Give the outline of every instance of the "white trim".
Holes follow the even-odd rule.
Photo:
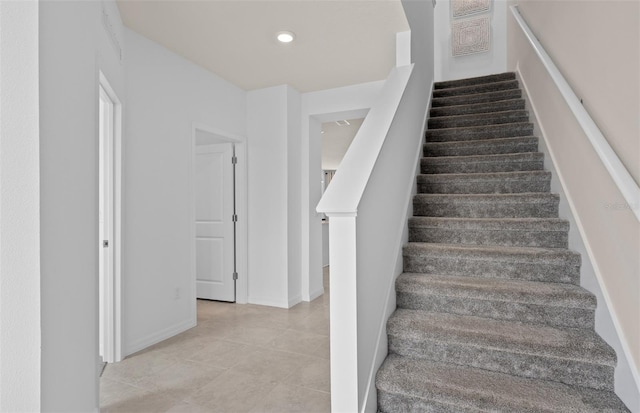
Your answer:
[[[123,336],[122,331],[123,327],[122,302],[122,239],[122,232],[123,228],[122,221],[122,103],[102,71],[99,71],[99,88],[102,88],[113,103],[113,110],[114,126],[112,147],[113,151],[113,210],[113,231],[112,238],[113,280],[109,284],[113,287],[109,295],[113,300],[113,311],[108,314],[112,328],[113,357],[109,362],[120,362],[123,358]]]
[[[577,120],[601,160],[638,221],[640,221],[640,188],[611,147],[598,127],[583,106],[560,71],[535,36],[519,12],[517,5],[510,6],[511,12],[553,81]]]
[[[289,301],[275,299],[268,297],[253,296],[249,296],[248,302],[252,304],[259,305],[274,307],[287,309],[291,307]],[[301,297],[299,295],[299,302],[301,301]]]
[[[174,336],[184,332],[196,326],[196,323],[192,320],[188,320],[153,333],[132,342],[126,349],[126,355],[128,356]]]
[[[560,170],[554,165],[558,165],[556,157],[552,148],[549,144],[549,140],[542,124],[538,120],[536,123],[544,140],[551,161],[554,167],[554,171],[562,188],[563,193],[576,224],[576,228],[578,231],[588,256],[589,263],[592,267],[599,287],[605,302],[608,313],[611,318],[621,346],[626,357],[634,380],[639,392],[640,392],[640,373],[638,370],[633,353],[629,347],[627,338],[621,326],[616,313],[612,304],[612,299],[604,282],[602,273],[599,267],[594,253],[572,197],[567,189],[568,187]],[[516,67],[519,79],[522,85],[526,95],[525,99],[530,105],[536,120],[540,119],[535,105],[531,100],[528,86],[518,67]]]
[[[190,254],[191,258],[190,269],[190,284],[189,297],[193,297],[190,307],[190,315],[193,320],[197,320],[196,293],[195,286],[196,282],[195,231],[195,208],[194,165],[193,159],[196,148],[196,132],[201,131],[215,136],[216,140],[220,143],[230,142],[235,144],[238,161],[236,172],[236,206],[239,219],[236,234],[236,245],[238,278],[236,282],[236,304],[244,304],[248,302],[248,218],[247,173],[247,147],[245,138],[198,122],[193,122],[191,126],[191,147],[189,165],[190,232]]]

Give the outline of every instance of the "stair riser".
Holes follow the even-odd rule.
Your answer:
[[[482,173],[503,172],[532,171],[544,170],[544,164],[542,160],[520,161],[470,162],[442,163],[431,163],[426,159],[421,160],[421,173],[424,174]]]
[[[427,130],[425,133],[425,138],[427,142],[446,142],[459,141],[482,140],[501,138],[517,137],[522,136],[531,136],[533,132],[533,127],[530,123],[509,124],[473,128],[449,129],[439,129]]]
[[[469,142],[465,142],[458,144],[446,144],[428,143],[424,145],[423,156],[427,157],[450,156],[461,156],[484,155],[538,152],[538,145],[537,138],[521,143],[508,143],[484,144],[480,145]]]
[[[534,231],[484,230],[457,229],[435,228],[413,228],[409,227],[409,242],[416,242],[476,245],[491,245],[521,247],[562,248],[567,248],[568,244],[568,233],[565,231]]]
[[[510,80],[508,81],[495,82],[472,85],[467,85],[442,89],[434,89],[432,97],[437,98],[468,95],[501,91],[508,90],[518,89],[519,86],[517,80]]]
[[[453,116],[477,114],[500,112],[512,110],[522,110],[526,108],[524,99],[512,99],[510,100],[504,100],[480,104],[449,106],[433,107],[430,111],[430,118],[436,119],[434,118],[445,116]]]
[[[509,90],[489,93],[459,96],[436,98],[432,99],[432,107],[439,107],[456,105],[465,105],[500,101],[514,99],[519,99],[523,96],[521,90],[517,89]]]
[[[404,356],[415,358],[422,358],[442,362],[468,366],[527,378],[548,380],[602,390],[613,390],[613,376],[614,368],[611,366],[567,359],[526,354],[480,346],[476,344],[472,345],[426,340],[415,341],[396,337],[389,334],[389,351]]]
[[[496,115],[490,116],[486,115],[470,117],[436,118],[429,119],[428,124],[428,129],[435,129],[461,127],[484,126],[489,125],[525,122],[529,122],[529,115],[525,112],[512,114]]]
[[[504,193],[544,193],[550,191],[550,181],[519,181],[513,180],[511,181],[493,181],[475,182],[471,181],[465,182],[437,183],[418,183],[418,193],[445,194],[481,194]]]
[[[558,201],[553,201],[533,204],[529,203],[501,203],[497,202],[477,203],[450,203],[424,202],[419,199],[414,199],[413,210],[415,216],[446,217],[479,218],[552,218],[558,216]]]
[[[463,275],[473,277],[498,278],[521,280],[579,284],[579,266],[548,264],[534,261],[528,262],[521,262],[509,260],[499,261],[490,258],[484,259],[471,259],[464,257],[430,256],[425,254],[409,253],[405,250],[403,254],[404,262],[404,272],[413,273],[422,273],[448,275]]]
[[[378,413],[450,413],[454,412],[458,413],[477,413],[480,411],[476,408],[466,408],[461,406],[444,403],[441,404],[432,399],[425,399],[382,391],[378,391]],[[548,412],[551,413],[558,413],[556,412]]]
[[[423,294],[405,292],[397,292],[397,307],[401,308],[434,312],[442,312],[460,315],[465,315],[483,317],[495,319],[546,325],[556,327],[583,328],[594,328],[594,310],[578,308],[556,307],[540,304],[528,304],[515,302],[518,297],[513,297],[514,301],[501,301],[489,298],[485,299],[436,295],[429,295],[427,291]]]
[[[434,86],[434,90],[437,90],[449,88],[454,88],[474,85],[507,81],[516,79],[515,73],[511,72],[495,74],[490,75],[471,78],[443,81],[439,82],[435,82]]]

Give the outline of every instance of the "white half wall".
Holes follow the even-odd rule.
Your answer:
[[[506,72],[507,34],[506,20],[507,16],[507,0],[492,0],[490,51],[466,56],[453,57],[451,50],[451,13],[450,6],[451,0],[437,0],[436,6],[434,10],[434,71],[435,81],[441,81],[480,76],[496,73]]]
[[[0,284],[0,412],[15,412],[40,411],[41,375],[41,348],[40,245],[39,107],[39,78],[38,35],[39,3],[35,1],[18,2],[0,2]]]
[[[240,137],[245,136],[245,92],[226,81],[132,31],[125,29],[127,51],[125,58],[126,84],[125,141],[123,145],[125,170],[124,189],[124,267],[123,272],[124,354],[130,354],[196,325],[195,286],[191,276],[192,261],[190,176],[193,124],[203,125]]]

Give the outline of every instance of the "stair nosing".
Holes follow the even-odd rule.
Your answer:
[[[515,72],[503,72],[501,73],[496,73],[487,75],[479,76],[475,76],[471,78],[465,78],[446,80],[434,82],[434,90],[449,89],[449,87],[439,87],[439,85],[450,83],[460,82],[472,80],[487,79],[495,78],[496,77],[508,75],[510,78],[513,74],[513,78],[507,80],[517,80],[517,76],[516,76]],[[473,85],[480,84],[494,83],[492,82],[482,82],[478,83],[471,84]]]
[[[468,98],[476,96],[480,96],[493,94],[497,94],[506,92],[517,91],[521,92],[521,88],[512,88],[514,89],[509,89],[492,91],[479,93],[460,95],[449,96],[437,97],[432,97],[432,102],[446,99],[459,98]],[[455,106],[464,106],[462,105],[445,105],[446,107]],[[520,98],[514,98],[510,99],[501,99],[506,100],[518,99]],[[478,103],[488,103],[486,102],[475,102]]]
[[[459,86],[444,88],[435,88],[434,86],[433,92],[435,93],[441,91],[451,91],[460,90],[466,88],[471,88],[479,86],[499,85],[500,84],[515,83],[515,87],[511,88],[494,90],[490,92],[494,92],[508,90],[520,90],[519,81],[516,79],[509,79],[507,80],[503,80],[490,82]],[[478,94],[476,93],[467,94],[453,95],[456,96],[464,96]],[[449,96],[440,96],[443,97],[451,97]],[[487,91],[483,93],[488,93]]]
[[[470,126],[458,127],[444,128],[432,129],[427,129],[426,133],[427,132],[446,132],[463,129],[466,130],[474,129],[493,128],[497,129],[517,126],[522,127],[526,126],[527,127],[533,127],[533,124],[530,122],[514,122],[512,123],[497,124],[483,125]]]

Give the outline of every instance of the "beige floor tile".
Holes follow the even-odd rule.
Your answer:
[[[314,361],[313,357],[297,354],[265,349],[262,349],[253,353],[243,361],[233,367],[234,371],[246,374],[256,375],[280,381],[292,374],[294,370],[298,369],[303,365]]]
[[[292,374],[282,381],[283,383],[303,387],[328,393],[330,392],[330,366],[327,360],[323,359],[318,359],[310,363],[306,363],[294,370]]]
[[[315,356],[328,360],[330,360],[330,344],[329,337],[327,337],[325,341],[319,345],[315,352]]]
[[[260,348],[240,343],[223,340],[211,340],[207,346],[202,350],[187,357],[188,360],[210,366],[225,368],[231,368],[244,360]]]
[[[268,394],[278,384],[275,380],[259,376],[251,375],[231,370],[222,374],[188,398],[188,402],[208,409],[212,412],[239,413],[248,412]]]
[[[314,334],[309,332],[293,330],[288,330],[268,343],[266,347],[278,350],[308,355],[315,355],[316,350],[321,343],[325,341],[326,336]]]
[[[175,364],[177,361],[174,357],[159,351],[150,351],[131,356],[118,363],[108,364],[105,369],[102,377],[130,384],[135,384],[142,379],[159,373]]]
[[[326,413],[330,412],[330,394],[300,387],[283,384],[279,384],[275,389],[268,394],[264,400],[252,409],[252,412],[259,413]]]
[[[267,344],[276,337],[284,333],[285,329],[279,329],[267,327],[240,327],[225,337],[225,340],[246,344],[253,345],[263,346]]]
[[[130,393],[116,401],[101,406],[100,411],[103,413],[112,413],[119,412],[126,413],[156,413],[165,412],[172,408],[177,402],[173,399],[160,394],[146,391],[138,388],[136,391]]]
[[[100,381],[100,405],[105,406],[125,399],[132,394],[140,392],[138,388],[128,384],[102,377]]]
[[[181,361],[157,374],[142,379],[135,385],[146,390],[160,393],[167,397],[179,400],[184,400],[191,394],[197,391],[226,371],[225,369],[207,366],[187,361]]]
[[[185,402],[179,402],[166,411],[166,413],[210,413],[211,409],[193,404]]]

